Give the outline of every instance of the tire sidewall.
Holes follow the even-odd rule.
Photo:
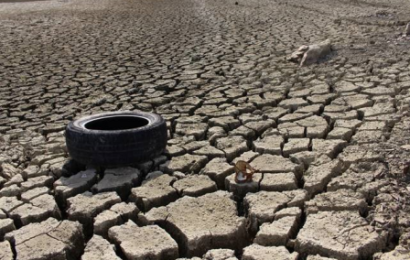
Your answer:
[[[165,149],[167,138],[165,120],[159,115],[150,113],[135,111],[122,111],[118,112],[103,113],[84,117],[69,123],[66,129],[66,142],[68,150],[72,158],[84,164],[96,166],[113,167],[129,165],[148,160],[161,154]],[[115,116],[134,116],[144,118],[150,122],[146,125],[138,128],[119,130],[100,130],[88,129],[84,127],[87,123],[100,118],[112,117]]]

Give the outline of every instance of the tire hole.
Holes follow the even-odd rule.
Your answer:
[[[111,131],[122,130],[133,129],[145,126],[149,124],[149,121],[146,119],[141,117],[131,116],[117,116],[115,117],[107,117],[94,120],[89,122],[84,125],[85,128],[91,130],[98,130]]]

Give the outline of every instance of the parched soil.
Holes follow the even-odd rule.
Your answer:
[[[103,0],[19,1],[5,0],[0,3],[0,259],[37,260],[139,259],[293,260],[408,260],[410,255],[410,37],[402,34],[410,18],[410,2],[406,0]],[[123,168],[101,171],[81,165],[70,159],[65,146],[64,131],[67,122],[100,111],[136,110],[156,112],[166,118],[169,138],[166,152],[150,161]],[[311,45],[328,39],[332,42],[332,53],[316,64],[301,67],[288,61],[288,56],[302,45]],[[239,160],[245,160],[258,170],[251,182],[242,185],[235,182],[233,164]]]

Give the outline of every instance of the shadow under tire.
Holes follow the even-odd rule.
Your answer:
[[[70,122],[66,128],[65,135],[67,148],[70,155],[74,160],[86,165],[105,167],[114,167],[130,165],[150,160],[159,155],[165,150],[167,139],[167,130],[165,120],[157,114],[141,112],[132,112],[123,111],[119,112],[112,112],[93,115],[81,118],[77,120]]]

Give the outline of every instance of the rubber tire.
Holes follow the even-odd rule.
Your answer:
[[[66,128],[65,135],[67,148],[70,155],[73,159],[83,164],[98,167],[103,167],[107,168],[131,165],[152,159],[161,154],[165,149],[167,141],[167,130],[165,121],[161,116],[152,113],[120,111],[122,112],[114,112],[98,114],[81,118],[77,120],[70,122]],[[144,118],[149,121],[148,125],[136,128],[123,130],[89,130],[83,126],[88,122],[103,118],[108,116],[135,116]]]

